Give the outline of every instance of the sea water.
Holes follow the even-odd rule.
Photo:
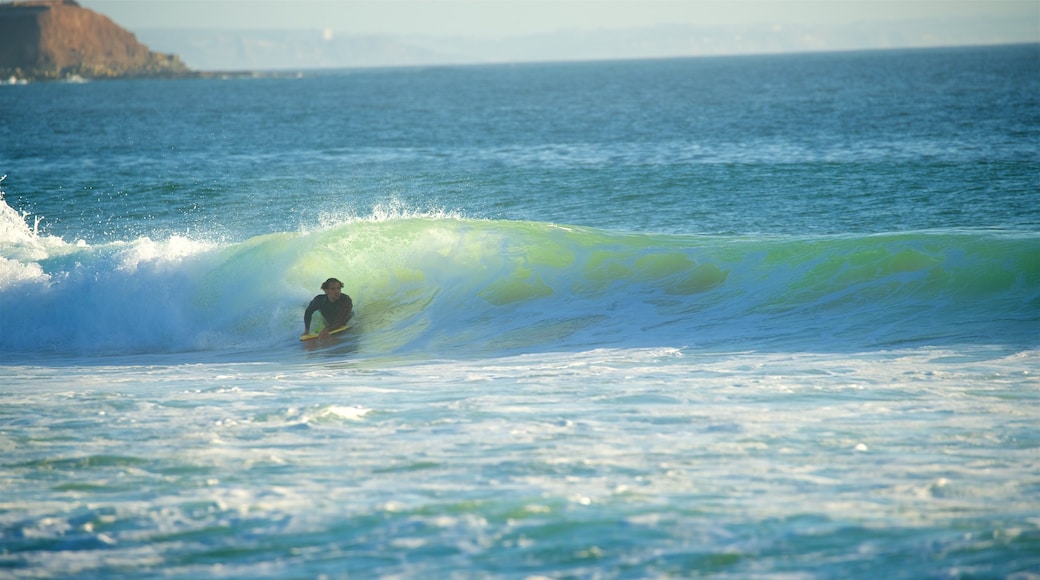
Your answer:
[[[435,577],[574,578],[753,577],[807,578],[1038,577],[1040,565],[1040,45],[645,61],[321,71],[291,77],[121,81],[0,87],[0,173],[6,174],[0,218],[0,575],[11,577]],[[303,308],[330,275],[343,280],[357,312],[344,338],[301,344]]]

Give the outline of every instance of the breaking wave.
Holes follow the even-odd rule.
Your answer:
[[[329,275],[342,279],[357,311],[349,341],[358,355],[448,358],[540,351],[659,346],[751,350],[814,350],[883,348],[900,344],[984,343],[1026,348],[1036,346],[1040,307],[1040,245],[1036,234],[993,231],[925,231],[893,234],[791,238],[711,237],[616,232],[536,222],[478,220],[446,215],[411,215],[395,212],[335,222],[313,232],[280,232],[231,243],[175,236],[155,241],[147,237],[95,245],[39,235],[23,216],[3,203],[0,275],[3,331],[0,346],[5,353],[86,354],[185,353],[207,351],[298,353],[303,307]]]

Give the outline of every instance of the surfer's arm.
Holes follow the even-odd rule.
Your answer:
[[[312,319],[314,312],[319,310],[318,298],[314,298],[305,310],[304,317],[305,333],[309,333]]]

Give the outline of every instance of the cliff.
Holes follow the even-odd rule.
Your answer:
[[[49,80],[79,77],[86,79],[148,77],[174,77],[191,76],[191,72],[177,56],[153,52],[132,34],[104,16],[82,7],[73,0],[28,0],[0,4],[0,79],[11,77],[30,80]]]

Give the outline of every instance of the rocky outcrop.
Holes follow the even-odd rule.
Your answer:
[[[191,72],[177,56],[153,52],[132,34],[104,16],[80,6],[73,0],[28,0],[0,4],[0,79],[15,78],[31,80],[83,79],[191,76]]]

